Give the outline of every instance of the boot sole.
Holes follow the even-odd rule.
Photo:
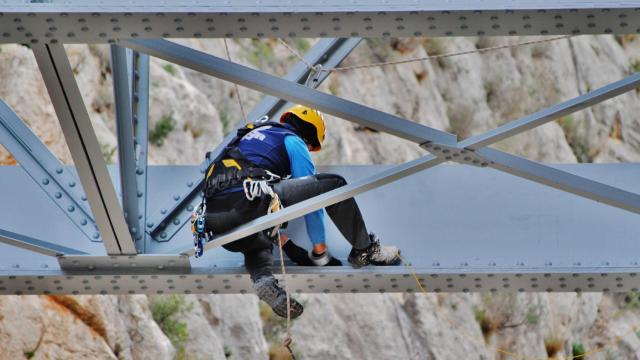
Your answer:
[[[286,296],[279,296],[278,290],[273,287],[269,286],[264,286],[256,289],[256,293],[260,299],[267,303],[272,309],[274,313],[281,317],[286,318],[287,316],[287,305]],[[292,319],[300,316],[303,312],[303,306],[293,298],[290,298],[291,310],[290,315]]]

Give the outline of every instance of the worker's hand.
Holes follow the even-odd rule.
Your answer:
[[[310,259],[309,254],[307,250],[297,245],[292,241],[286,241],[282,247],[283,250],[292,261],[301,266],[321,266],[316,263]],[[322,266],[340,266],[342,265],[341,261],[331,256],[330,257],[329,262]],[[281,243],[283,240],[281,237]]]

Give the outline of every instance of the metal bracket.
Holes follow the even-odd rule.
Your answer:
[[[468,148],[464,148],[428,142],[420,145],[423,148],[439,158],[448,161],[454,161],[462,164],[480,167],[486,167],[494,163],[485,159],[472,149]]]

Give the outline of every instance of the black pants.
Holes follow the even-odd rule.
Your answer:
[[[249,221],[266,214],[271,198],[265,194],[261,198],[248,201],[243,192],[239,191],[213,197],[207,200],[207,226],[216,234],[223,233]],[[316,174],[318,175],[280,181],[273,187],[285,207],[345,185],[346,181],[343,177],[333,174]],[[271,275],[269,268],[273,262],[272,253],[273,243],[262,231],[223,246],[227,250],[234,252],[242,252],[245,258],[245,265],[253,280],[266,275]],[[370,240],[360,211],[355,200],[351,198],[330,206],[325,209],[327,213],[344,237],[357,249],[363,249],[369,246]]]

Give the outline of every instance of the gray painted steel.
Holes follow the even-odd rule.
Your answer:
[[[280,98],[296,103],[316,108],[321,111],[349,121],[403,138],[420,144],[429,141],[445,144],[454,144],[457,136],[435,129],[365,106],[297,84],[202,52],[165,40],[141,40],[122,40],[120,44],[179,65],[207,74]]]
[[[640,194],[631,192],[588,179],[529,160],[512,155],[490,148],[484,148],[476,151],[481,156],[489,161],[489,166],[496,169],[527,179],[600,202],[636,213],[640,215]]]
[[[131,77],[133,73],[133,58],[130,50],[116,45],[111,45],[111,58],[116,119],[117,130],[119,169],[121,188],[121,201],[125,219],[132,237],[136,240],[136,249],[143,249],[143,244],[138,240],[142,240],[139,221],[142,216],[139,206],[136,173],[137,166],[134,133],[133,108],[133,84]]]
[[[170,38],[229,37],[242,38],[277,37],[383,37],[515,35],[590,34],[612,33],[621,34],[638,32],[640,15],[635,9],[640,7],[640,2],[584,1],[577,0],[555,1],[520,1],[504,0],[474,1],[465,0],[445,1],[416,0],[411,1],[363,0],[351,3],[340,0],[316,1],[309,0],[277,1],[261,1],[202,2],[173,0],[160,3],[151,0],[134,2],[113,0],[92,4],[85,2],[56,1],[34,4],[12,0],[2,0],[0,4],[2,15],[0,23],[0,41],[16,43],[67,43],[112,42],[122,38]]]
[[[211,160],[205,159],[198,169],[194,169],[194,173],[180,182],[185,185],[178,188],[184,189],[182,193],[174,191],[169,192],[171,198],[157,210],[149,219],[147,226],[147,231],[154,236],[155,240],[163,242],[171,239],[189,220],[193,210],[201,200],[201,192],[203,188],[203,175]],[[346,56],[359,44],[360,38],[354,39],[322,39],[304,55],[305,62],[315,66],[332,67],[339,65]],[[293,104],[271,96],[267,96],[248,114],[248,119],[253,122],[266,116],[270,119],[277,119],[280,113]],[[305,83],[311,72],[304,62],[300,61],[287,74],[283,79],[301,84]],[[242,120],[211,153],[210,159],[215,159],[222,150],[234,137],[237,129],[245,124]],[[321,72],[314,83],[310,84],[310,88],[317,88],[330,74],[326,72]]]
[[[0,229],[0,242],[6,244],[49,256],[58,256],[66,254],[73,255],[80,255],[87,254],[80,251],[55,244],[8,231]]]
[[[133,52],[132,97],[133,106],[134,144],[136,163],[136,169],[135,174],[137,191],[138,209],[138,230],[134,238],[138,242],[142,242],[142,248],[138,247],[138,250],[144,253],[149,246],[150,240],[145,231],[147,212],[147,174],[148,152],[148,130],[149,96],[150,60],[148,55]]]
[[[378,233],[384,243],[398,245],[429,291],[493,291],[591,291],[629,291],[639,287],[640,245],[637,241],[637,215],[489,169],[455,165],[443,165],[356,196],[370,230]],[[132,291],[136,293],[230,293],[251,292],[250,283],[241,265],[243,257],[220,248],[208,251],[202,259],[190,259],[191,269],[156,269],[152,259],[139,260],[139,266],[126,266],[139,257],[104,257],[103,264],[121,263],[110,269],[75,269],[62,271],[56,259],[0,244],[0,293],[128,293]],[[104,250],[97,244],[79,240],[80,231],[71,223],[58,221],[65,218],[43,192],[29,190],[38,188],[18,167],[1,167],[0,177],[12,186],[0,188],[0,197],[11,201],[0,204],[0,213],[9,214],[17,203],[33,203],[32,221],[39,221],[42,226],[25,226],[29,219],[0,217],[0,228],[28,230],[25,235],[94,254]],[[353,269],[349,267],[333,268],[306,268],[291,266],[286,270],[295,276],[290,283],[295,292],[339,292],[418,291],[406,267]],[[554,166],[559,169],[636,193],[640,191],[640,164],[582,164]],[[150,167],[149,185],[151,193],[174,187],[170,174],[188,173],[188,167]],[[341,173],[352,183],[391,168],[376,166],[353,166],[320,170]],[[328,220],[329,249],[344,261],[349,251],[348,244]],[[310,247],[302,221],[296,220],[290,223],[289,234],[300,245]],[[185,228],[166,245],[191,244],[189,230]]]
[[[34,54],[58,117],[61,127],[75,164],[104,244],[109,254],[135,254],[136,252],[111,180],[108,175],[106,165],[102,156],[96,136],[93,129],[65,51],[63,45],[38,45],[33,48]],[[100,236],[95,234],[94,239]]]
[[[97,233],[97,228],[90,212],[85,196],[81,191],[77,177],[65,170],[63,165],[28,127],[4,101],[0,100],[0,142],[12,155],[18,161],[22,167],[40,187],[67,216],[75,224],[79,227],[87,238],[96,241],[92,236]]]

